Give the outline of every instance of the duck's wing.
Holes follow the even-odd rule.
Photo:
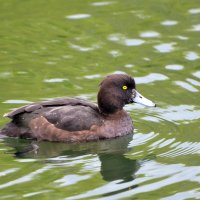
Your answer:
[[[25,113],[29,113],[37,110],[43,108],[48,107],[65,106],[69,105],[73,106],[80,105],[92,108],[94,110],[98,111],[98,107],[93,103],[88,102],[84,100],[77,98],[58,98],[51,100],[47,101],[34,103],[15,109],[14,110],[10,112],[5,114],[4,117],[8,117],[12,119],[17,115],[20,114]]]
[[[40,102],[27,105],[19,108],[5,115],[13,120],[5,126],[0,132],[5,135],[12,136],[16,137],[16,136],[32,138],[39,138],[40,136],[35,132],[32,129],[36,130],[38,127],[45,132],[45,123],[39,122],[41,118],[48,122],[48,127],[54,127],[53,131],[54,130],[59,130],[58,133],[61,129],[65,133],[71,134],[75,131],[82,131],[88,130],[90,132],[91,127],[96,126],[101,126],[103,122],[101,114],[96,104],[91,103],[81,99],[73,98],[60,98],[44,102]],[[51,141],[55,141],[51,138],[51,140],[44,137],[47,135],[44,135],[43,138]],[[34,124],[33,128],[31,124]]]
[[[45,117],[49,122],[53,124],[58,128],[69,131],[74,131],[89,130],[93,125],[97,125],[100,126],[103,122],[103,120],[101,114],[97,111],[88,106],[78,105],[63,105],[65,106],[60,106],[43,109],[41,111],[39,115]]]

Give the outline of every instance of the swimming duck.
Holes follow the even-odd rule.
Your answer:
[[[99,91],[97,97],[98,105],[78,98],[57,98],[53,100],[34,103],[21,107],[9,113],[5,114],[5,116],[10,118],[13,120],[5,126],[0,132],[1,134],[13,137],[29,138],[33,139],[60,142],[82,142],[113,138],[129,134],[133,132],[133,125],[132,120],[128,114],[123,108],[126,104],[133,103],[139,103],[148,106],[154,107],[156,105],[151,101],[142,96],[136,89],[134,78],[126,74],[113,74],[106,77],[100,84]]]

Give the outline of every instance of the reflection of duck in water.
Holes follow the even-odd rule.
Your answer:
[[[130,181],[134,179],[134,175],[137,170],[138,170],[139,166],[138,162],[136,160],[132,160],[126,157],[122,154],[101,154],[100,153],[99,158],[101,162],[101,174],[104,180],[108,181],[121,180],[122,182],[126,182]]]
[[[34,103],[20,108],[5,115],[13,120],[5,126],[0,132],[2,134],[10,136],[28,138],[35,138],[39,140],[43,140],[65,142],[79,142],[113,138],[126,135],[133,132],[132,118],[122,109],[127,104],[135,102],[150,106],[155,106],[155,104],[141,95],[137,92],[134,79],[125,74],[115,74],[108,76],[101,82],[98,94],[98,106],[92,103],[80,99],[64,98],[57,99],[45,102]]]
[[[93,154],[98,156],[100,163],[100,172],[103,179],[109,182],[115,180],[122,180],[122,182],[130,181],[134,179],[134,174],[137,170],[139,168],[139,164],[136,160],[132,160],[125,156],[125,152],[126,153],[131,150],[127,147],[129,143],[132,139],[133,134],[129,134],[129,135],[112,140],[105,140],[98,142],[85,143],[75,144],[57,143],[45,142],[37,142],[33,144],[38,147],[36,155],[36,153],[33,145],[30,141],[26,140],[18,140],[18,142],[13,138],[8,138],[4,140],[8,145],[14,147],[15,151],[15,156],[19,158],[40,158],[40,159],[44,158],[45,162],[56,163],[64,162],[68,162],[68,159],[60,160],[55,158],[59,157],[69,158],[70,162],[80,156],[89,155]],[[56,159],[48,159],[50,158],[54,158]]]

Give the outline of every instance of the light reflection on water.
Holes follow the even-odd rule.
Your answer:
[[[170,52],[174,50],[174,45],[177,43],[161,43],[163,44],[155,45],[154,48],[161,53],[166,53]]]
[[[200,172],[200,168],[198,167],[185,167],[184,165],[180,164],[169,165],[167,166],[152,161],[147,164],[144,163],[142,168],[137,171],[136,174],[139,178],[136,179],[130,182],[124,183],[125,184],[120,184],[120,180],[118,181],[114,181],[103,186],[87,192],[83,194],[66,198],[64,199],[81,199],[90,197],[90,198],[102,194],[106,195],[107,194],[116,192],[121,190],[122,192],[118,194],[118,193],[113,195],[108,198],[111,199],[116,199],[125,198],[136,194],[149,192],[158,190],[169,185],[181,182],[190,180],[195,182],[200,183],[200,179],[199,179],[198,175]],[[156,180],[158,179],[160,180],[155,182],[157,183],[149,183],[149,181]],[[146,182],[148,183],[142,186],[138,187],[136,187],[140,184],[144,183]],[[100,198],[96,198],[99,199],[106,199],[109,197],[102,197]],[[161,168],[164,170],[157,170]],[[133,188],[134,186],[133,190],[127,188]]]
[[[185,60],[186,59],[191,61],[196,60],[200,58],[198,54],[195,52],[187,52],[185,56]]]
[[[168,20],[161,22],[162,25],[167,26],[173,26],[178,24],[178,22],[173,20]]]
[[[104,1],[100,2],[95,2],[90,5],[95,6],[105,6],[110,5],[116,2],[113,1],[111,2],[112,1],[108,1],[102,2]],[[193,12],[195,12],[194,10]]]
[[[124,35],[120,34],[111,34],[108,38],[108,40],[119,43],[120,44],[127,46],[139,46],[143,44],[144,42],[145,44],[145,41],[141,39],[137,38],[126,38]]]
[[[157,73],[153,73],[149,74],[143,77],[135,77],[135,80],[137,84],[145,84],[152,83],[156,81],[163,81],[168,79],[169,78],[165,75]]]
[[[186,82],[182,81],[175,81],[175,84],[191,92],[198,92],[199,90],[194,87],[190,84]]]
[[[146,32],[142,32],[140,35],[140,37],[149,38],[159,37],[160,35],[160,33],[153,31],[144,31]]]
[[[170,65],[166,65],[165,68],[169,70],[177,70],[178,71],[179,70],[183,70],[184,68],[184,66],[176,64],[172,64]]]
[[[5,19],[0,22],[2,28],[0,32],[2,37],[0,77],[1,93],[1,115],[20,104],[24,104],[40,100],[46,100],[62,96],[74,96],[95,101],[99,83],[103,77],[111,73],[127,73],[134,76],[137,84],[137,89],[145,96],[159,104],[157,108],[145,108],[140,105],[131,104],[124,107],[134,120],[135,134],[113,140],[104,141],[81,144],[71,144],[36,142],[39,148],[37,152],[31,150],[33,141],[3,138],[0,139],[0,195],[2,199],[42,198],[67,199],[145,199],[160,199],[164,200],[193,198],[200,199],[200,169],[199,156],[200,152],[199,129],[200,110],[199,105],[200,76],[199,65],[199,48],[200,44],[199,35],[200,27],[199,22],[200,6],[193,1],[178,6],[173,1],[163,2],[153,1],[133,3],[128,1],[106,1],[82,2],[78,0],[59,3],[53,1],[44,7],[32,1],[24,2],[18,5],[2,3],[2,8],[0,14]],[[7,119],[0,119],[1,127]],[[25,20],[25,11],[30,14]],[[16,191],[12,195],[10,191]]]
[[[71,19],[74,20],[79,19],[83,19],[91,17],[91,15],[89,14],[76,14],[72,15],[66,16],[67,19]]]

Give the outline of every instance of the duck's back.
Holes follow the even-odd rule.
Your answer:
[[[56,127],[63,130],[70,131],[74,131],[89,130],[93,124],[99,126],[102,124],[102,118],[98,108],[95,104],[88,102],[84,100],[73,98],[59,98],[61,99],[56,99],[44,102],[40,102],[31,104],[17,109],[5,115],[13,119],[11,123],[3,130],[7,132],[6,134],[9,135],[9,132],[15,131],[15,133],[10,133],[12,135],[27,135],[31,136],[31,133],[29,129],[29,125],[32,120],[41,116],[45,117],[48,121]]]

